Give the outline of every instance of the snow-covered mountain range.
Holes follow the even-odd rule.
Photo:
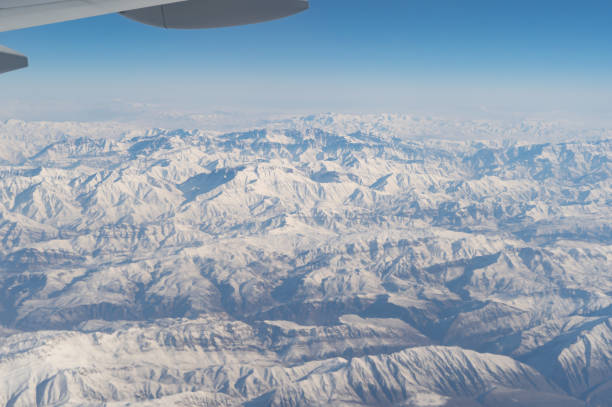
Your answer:
[[[612,137],[608,130],[571,131],[556,139],[559,124],[523,123],[507,129],[487,122],[454,124],[404,116],[351,116],[330,114],[270,122],[258,129],[228,133],[200,130],[141,130],[115,124],[0,123],[0,406],[475,406],[612,406]],[[491,140],[457,140],[459,136],[489,135]],[[556,141],[534,142],[545,135]]]

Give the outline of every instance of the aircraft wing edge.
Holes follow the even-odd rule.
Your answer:
[[[0,8],[0,32],[8,31],[55,23],[131,10],[180,2],[185,0],[65,0],[56,1],[27,6],[21,6],[6,8]]]
[[[28,58],[25,56],[15,51],[5,47],[0,46],[0,74],[28,67]]]

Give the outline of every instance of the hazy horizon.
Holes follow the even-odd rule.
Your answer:
[[[424,2],[390,1],[379,3],[363,0],[311,1],[311,9],[299,15],[265,24],[203,31],[172,31],[145,26],[115,15],[4,33],[1,43],[30,56],[30,68],[0,76],[0,119],[101,121],[122,120],[132,115],[156,116],[161,112],[200,114],[223,111],[270,114],[306,114],[324,112],[378,113],[382,112],[448,115],[470,119],[489,119],[503,117],[565,118],[609,125],[612,106],[612,57],[609,51],[611,4],[602,0],[579,4],[569,1],[511,2],[465,1],[459,6],[454,1]]]

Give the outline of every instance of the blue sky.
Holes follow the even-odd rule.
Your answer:
[[[311,10],[295,17],[259,25],[200,31],[175,31],[152,28],[114,15],[0,34],[0,43],[29,55],[31,68],[0,77],[0,118],[94,120],[115,119],[129,115],[130,109],[155,109],[192,112],[221,110],[302,113],[329,111],[368,112],[420,112],[464,114],[570,114],[586,118],[604,119],[612,113],[612,3],[608,0],[565,1],[429,0],[311,0]]]

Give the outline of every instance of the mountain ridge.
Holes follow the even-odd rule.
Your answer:
[[[0,140],[0,218],[0,405],[282,405],[518,406],[528,400],[539,405],[606,407],[612,378],[612,267],[612,138],[554,142],[428,140],[402,133],[407,121],[413,129],[433,122],[404,116],[362,116],[322,115],[274,122],[258,129],[226,133],[200,130],[127,129],[112,125],[70,125],[6,122],[0,131],[17,134]],[[536,133],[543,125],[521,128]],[[514,127],[492,133],[512,134]],[[448,129],[448,123],[430,129]]]

